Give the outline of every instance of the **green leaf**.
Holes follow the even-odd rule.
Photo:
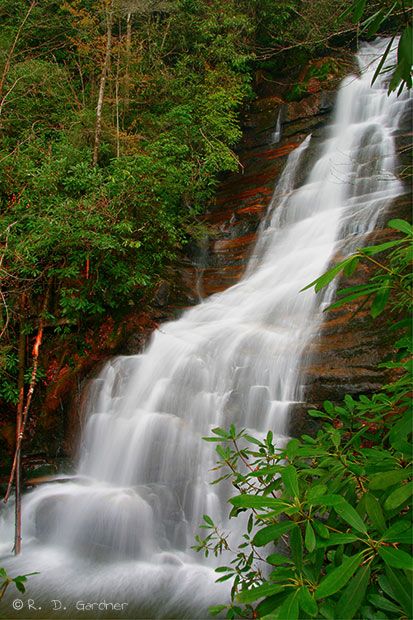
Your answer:
[[[368,531],[365,524],[359,515],[353,507],[343,498],[339,496],[339,501],[334,498],[334,496],[330,496],[330,504],[338,515],[345,521],[358,531],[365,533]],[[327,495],[325,496],[323,504],[326,505],[330,505],[325,503]]]
[[[395,37],[394,35],[390,40],[387,46],[385,51],[382,56],[374,74],[371,84],[373,85],[377,79],[383,67],[387,57],[392,47]]]
[[[226,606],[224,605],[215,605],[217,606],[213,606],[209,607],[209,613],[214,616],[219,614],[222,611],[226,609]]]
[[[288,557],[279,553],[272,553],[274,554],[270,554],[266,559],[266,562],[272,565],[281,565],[286,563],[291,564],[292,560]]]
[[[379,547],[378,552],[381,557],[385,563],[394,568],[398,568],[408,570],[413,570],[413,559],[411,555],[402,550],[389,547]]]
[[[370,309],[370,313],[373,318],[377,318],[384,310],[390,295],[391,290],[390,285],[382,287],[375,295]]]
[[[406,65],[410,70],[413,63],[413,44],[412,27],[408,24],[404,29],[401,35],[398,48],[398,62],[404,61]],[[406,233],[411,235],[413,234],[413,230],[411,226],[404,220],[394,220],[403,223],[404,229],[397,229],[406,232],[408,226],[410,226],[410,232]]]
[[[413,482],[410,482],[394,490],[387,498],[384,503],[384,510],[393,510],[405,502],[413,493]]]
[[[315,292],[319,292],[323,288],[329,284],[346,266],[346,265],[352,261],[354,257],[352,256],[342,261],[326,272],[321,276],[303,288],[300,292],[301,292],[313,287],[315,288]]]
[[[268,620],[272,619],[276,616],[270,613],[274,611],[274,610],[278,610],[288,595],[289,593],[284,591],[279,593],[272,596],[266,598],[257,605],[256,610],[259,618],[267,618]]]
[[[406,220],[400,219],[391,219],[387,224],[387,226],[393,229],[403,232],[408,235],[413,235],[413,229],[412,225],[407,222]],[[411,38],[411,34],[410,32],[410,36]]]
[[[362,560],[363,555],[360,551],[357,555],[345,558],[342,564],[329,572],[322,580],[318,586],[316,592],[316,598],[319,599],[327,597],[339,591],[343,587],[345,586],[359,566]]]
[[[19,581],[13,580],[15,583],[16,588],[22,593],[26,592],[25,591],[25,586],[24,586],[22,581]]]
[[[366,3],[366,0],[354,0],[352,10],[352,19],[353,23],[357,23],[360,19],[364,12]]]
[[[283,504],[286,505],[285,503],[280,500],[274,498],[268,497],[263,497],[259,495],[252,495],[242,494],[229,499],[229,501],[233,506],[241,508],[275,508]]]
[[[337,617],[341,618],[350,619],[354,618],[359,608],[364,601],[370,578],[370,566],[364,566],[359,569],[352,578],[343,592],[336,606]]]
[[[278,617],[283,620],[298,620],[299,616],[298,590],[291,593],[285,600],[282,605],[279,611]]]
[[[315,549],[316,545],[316,540],[314,531],[310,523],[311,522],[307,522],[305,532],[305,545],[307,549],[310,553]]]
[[[214,525],[214,524],[211,518],[207,515],[203,515],[203,520],[209,525],[213,527]]]
[[[401,608],[396,606],[396,605],[387,599],[382,596],[376,594],[372,594],[368,596],[369,602],[373,604],[377,608],[396,613],[400,615],[400,612],[402,612]]]
[[[272,541],[276,542],[281,536],[293,528],[296,524],[290,521],[287,521],[267,526],[257,532],[254,537],[252,542],[256,546],[263,546]]]
[[[345,544],[355,542],[360,539],[356,535],[352,534],[342,533],[344,534],[331,534],[329,538],[325,540],[316,540],[317,548],[325,548],[333,546]]]
[[[384,532],[386,528],[386,524],[382,510],[380,504],[375,496],[369,493],[364,496],[366,512],[370,518],[373,525],[380,533]]]
[[[303,543],[301,531],[299,526],[296,526],[292,531],[289,538],[290,547],[292,560],[293,560],[296,567],[300,572],[303,567]]]
[[[392,542],[399,542],[409,544],[413,543],[412,529],[410,520],[403,521],[399,521],[395,523],[383,533],[382,538],[383,541]]]
[[[408,618],[413,618],[413,611],[411,593],[411,589],[408,585],[405,587],[403,582],[407,581],[404,574],[399,571],[395,571],[387,564],[385,569],[389,584],[394,594],[394,598],[402,607]]]
[[[264,597],[273,595],[283,591],[285,586],[267,582],[252,589],[243,591],[238,594],[237,599],[240,602],[246,604],[254,602],[259,599]]]
[[[310,504],[318,499],[326,493],[327,489],[326,485],[322,484],[316,484],[318,485],[311,486],[308,491],[307,494],[307,500]]]
[[[299,497],[299,488],[297,475],[295,467],[291,465],[284,467],[281,475],[282,479],[288,493],[294,497]]]
[[[318,606],[316,602],[310,593],[307,587],[304,586],[299,589],[298,594],[298,599],[299,605],[303,611],[312,617],[316,616],[318,613]]]
[[[322,538],[325,539],[329,539],[330,537],[330,532],[329,530],[324,524],[317,520],[313,520],[313,527],[318,535]]]
[[[380,490],[385,489],[409,477],[409,471],[402,469],[392,469],[394,470],[379,473],[375,474],[370,477],[369,488],[373,490]]]

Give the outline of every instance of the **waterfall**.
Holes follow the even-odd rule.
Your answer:
[[[238,519],[228,522],[226,498],[231,491],[225,484],[210,486],[215,458],[213,447],[201,439],[217,426],[227,427],[232,423],[259,435],[271,428],[281,444],[288,438],[288,412],[292,404],[303,401],[300,362],[310,339],[319,326],[322,307],[330,300],[332,289],[322,298],[301,289],[325,270],[335,253],[350,253],[374,227],[392,200],[404,190],[396,175],[394,134],[409,95],[387,96],[384,77],[369,86],[386,41],[363,45],[358,55],[361,76],[347,76],[339,90],[334,119],[321,148],[320,155],[302,182],[302,169],[309,152],[310,136],[290,156],[259,232],[258,240],[244,278],[229,290],[213,296],[155,332],[147,349],[140,355],[118,357],[109,362],[90,388],[87,418],[81,446],[77,477],[62,483],[49,483],[25,495],[23,509],[23,554],[17,559],[5,557],[1,562],[13,575],[39,570],[40,575],[29,578],[30,596],[45,607],[53,598],[63,604],[58,617],[92,617],[75,608],[79,601],[125,603],[127,607],[109,617],[136,618],[206,618],[206,606],[227,600],[228,584],[214,584],[216,558],[205,560],[191,550],[203,514],[208,514],[237,538]],[[12,515],[3,516],[2,550],[11,551]],[[40,611],[25,610],[25,617],[43,617]]]

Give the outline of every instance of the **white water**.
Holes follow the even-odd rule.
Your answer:
[[[275,130],[272,135],[272,139],[271,142],[276,143],[280,142],[281,138],[281,107],[278,113],[276,123]]]
[[[290,405],[303,399],[299,369],[303,352],[320,321],[320,300],[312,291],[298,292],[326,269],[336,251],[347,253],[361,242],[360,236],[371,230],[392,199],[404,190],[395,176],[394,133],[408,96],[388,98],[382,81],[370,87],[376,61],[385,43],[372,45],[364,45],[358,57],[363,77],[348,76],[340,88],[334,121],[323,144],[321,154],[302,184],[297,187],[297,176],[311,138],[292,153],[276,190],[246,274],[239,284],[186,312],[180,320],[162,325],[143,354],[113,359],[90,388],[87,422],[82,441],[78,480],[45,485],[25,496],[23,515],[23,553],[20,558],[1,561],[13,574],[38,570],[42,575],[30,578],[30,596],[38,601],[61,600],[68,607],[67,616],[75,617],[75,601],[128,602],[127,610],[112,616],[126,618],[149,617],[207,617],[206,607],[227,598],[227,586],[214,584],[213,566],[191,550],[203,514],[208,514],[236,535],[237,521],[227,522],[226,498],[230,490],[224,485],[210,485],[215,457],[213,447],[200,439],[214,427],[235,424],[260,434],[272,429],[282,442],[288,434],[288,412]],[[5,515],[2,535],[4,552],[10,553],[12,534],[12,515]],[[64,617],[62,610],[47,617]]]

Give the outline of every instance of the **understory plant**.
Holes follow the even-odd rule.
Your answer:
[[[408,319],[411,309],[412,274],[411,270],[413,229],[405,220],[392,220],[387,225],[403,234],[401,238],[359,250],[309,285],[319,291],[341,272],[350,275],[362,262],[374,265],[368,284],[359,284],[339,291],[334,307],[357,300],[370,304],[371,317],[376,317],[386,309],[392,320],[389,328],[394,335],[394,356],[380,366],[388,369],[389,382],[376,393],[354,397],[346,394],[339,404],[325,400],[323,408],[309,411],[318,429],[314,434],[291,439],[282,449],[276,446],[271,431],[264,440],[251,436],[244,430],[215,428],[207,441],[217,442],[219,480],[229,479],[237,492],[230,499],[232,518],[248,512],[248,526],[237,549],[229,549],[228,536],[205,514],[203,526],[207,536],[197,536],[197,550],[218,555],[225,549],[233,552],[229,565],[217,567],[218,581],[232,580],[231,603],[210,608],[211,614],[235,617],[293,620],[301,618],[350,619],[412,619],[411,497],[413,492],[412,469],[411,381],[412,361],[411,323]]]

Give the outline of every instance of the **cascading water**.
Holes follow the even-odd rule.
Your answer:
[[[288,411],[291,403],[303,400],[299,371],[301,355],[320,322],[320,301],[313,291],[298,292],[326,269],[335,251],[349,252],[374,225],[391,200],[404,190],[394,174],[395,160],[394,133],[408,96],[388,97],[383,79],[369,86],[385,41],[363,46],[358,58],[362,77],[351,76],[344,80],[339,92],[335,117],[318,159],[303,184],[298,186],[297,175],[311,138],[292,153],[276,189],[245,277],[228,291],[212,297],[155,332],[149,347],[142,355],[115,358],[91,385],[88,417],[82,443],[77,479],[45,485],[26,495],[23,514],[23,555],[1,561],[13,574],[38,570],[40,575],[30,579],[31,596],[44,611],[25,610],[25,617],[43,617],[49,604],[47,617],[106,616],[102,608],[87,615],[78,601],[128,603],[121,611],[109,610],[110,617],[135,618],[207,617],[206,606],[226,599],[228,586],[214,584],[213,566],[190,549],[203,514],[209,514],[237,537],[237,520],[227,523],[228,487],[208,484],[215,457],[212,447],[200,439],[216,426],[228,427],[231,423],[259,434],[271,429],[282,441],[288,434]],[[9,552],[12,535],[12,517],[6,515],[3,529]],[[53,612],[52,599],[62,602],[59,610]]]

